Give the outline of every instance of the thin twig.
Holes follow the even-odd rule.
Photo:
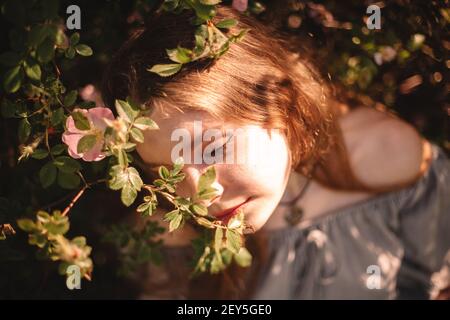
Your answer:
[[[48,133],[48,126],[47,126],[45,132],[45,144],[47,148],[48,152],[50,156],[53,161],[55,160],[53,154],[51,153],[51,149],[49,144]],[[49,123],[46,124],[48,125]]]
[[[65,209],[62,213],[62,216],[66,216],[67,214],[74,205],[76,202],[81,196],[88,187],[88,185],[85,185],[77,194],[73,199],[71,202]]]
[[[89,188],[94,185],[97,184],[108,181],[105,179],[100,179],[91,183],[86,183],[84,187],[80,190],[72,200],[68,206],[66,207],[62,213],[63,217],[64,215],[65,217],[70,210],[83,194],[87,188]]]

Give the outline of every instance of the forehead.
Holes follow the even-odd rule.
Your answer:
[[[193,149],[198,147],[194,141],[198,141],[202,146],[202,136],[211,133],[215,136],[229,137],[231,135],[240,138],[240,147],[247,149],[249,145],[261,142],[264,144],[273,143],[277,143],[281,136],[277,129],[265,129],[259,126],[250,124],[244,125],[231,122],[227,122],[212,116],[207,111],[193,110],[182,111],[178,110],[172,110],[169,112],[154,111],[150,116],[159,126],[159,130],[148,130],[144,131],[144,143],[138,144],[137,150],[142,159],[149,164],[171,164],[171,151],[179,142],[179,134],[181,130],[187,133],[187,140],[191,141]],[[176,136],[172,142],[172,133]],[[215,129],[217,133],[212,133]],[[277,139],[273,140],[274,135]]]
[[[159,109],[155,109],[152,113],[150,117],[158,124],[162,132],[166,131],[170,131],[177,128],[185,128],[190,129],[194,121],[202,121],[203,124],[209,126],[220,126],[224,124],[224,121],[221,120],[214,117],[206,111],[196,110],[182,110],[172,109],[164,112]]]
[[[183,129],[188,131],[193,139],[195,136],[194,123],[200,121],[202,130],[214,128],[220,129],[228,125],[223,121],[213,117],[205,111],[193,110],[181,111],[173,109],[167,112],[162,112],[157,109],[149,116],[159,125],[159,130],[148,130],[144,131],[144,143],[138,144],[137,149],[142,158],[147,162],[163,163],[167,163],[167,151],[170,151],[173,146],[177,144],[177,141],[171,141],[172,133],[176,130]]]

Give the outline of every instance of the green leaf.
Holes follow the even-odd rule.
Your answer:
[[[206,5],[199,2],[193,2],[192,5],[196,13],[197,17],[204,20],[204,21],[211,20],[216,14],[215,7],[212,5]]]
[[[221,258],[220,254],[215,253],[213,256],[213,258],[211,260],[210,268],[210,272],[211,274],[215,274],[221,272],[225,267]]]
[[[122,171],[117,173],[109,180],[109,188],[113,190],[118,190],[122,189],[126,182],[127,184],[128,182],[128,174],[125,172]]]
[[[30,234],[29,237],[29,244],[38,246],[39,248],[43,248],[47,243],[47,239],[45,235],[41,234],[36,234]]]
[[[55,36],[55,42],[58,47],[62,49],[68,48],[67,37],[64,31],[60,28],[58,28],[58,29]]]
[[[97,139],[96,135],[84,135],[79,141],[77,145],[77,153],[84,153],[92,149],[95,145],[97,141]]]
[[[13,93],[17,91],[21,86],[24,75],[23,68],[22,70],[21,66],[16,66],[5,73],[3,80],[3,86],[6,92],[11,93]]]
[[[136,119],[133,125],[137,128],[144,130],[159,129],[158,125],[151,119],[147,117],[140,117]]]
[[[226,226],[230,229],[239,229],[243,224],[243,218],[242,211],[240,211],[239,214],[237,214],[231,217],[228,222]]]
[[[209,220],[205,218],[201,217],[197,217],[196,219],[195,217],[196,222],[200,225],[204,227],[212,229],[215,228],[215,225]]]
[[[49,154],[47,150],[43,149],[36,149],[31,156],[33,158],[39,160],[46,158]]]
[[[193,50],[196,56],[199,56],[204,52],[205,48],[206,39],[201,36],[196,34],[195,37],[195,46],[194,50]]]
[[[65,52],[65,57],[69,59],[73,59],[75,56],[76,52],[74,48],[70,46],[70,47],[67,48]]]
[[[127,167],[128,163],[128,159],[127,154],[124,150],[120,149],[118,152],[118,159],[119,165],[123,168]]]
[[[217,189],[213,188],[207,188],[205,189],[204,189],[198,193],[197,198],[201,200],[208,200],[214,197],[218,194],[217,191]]]
[[[81,166],[79,162],[72,158],[68,156],[60,156],[56,158],[55,159],[54,164],[59,170],[64,172],[67,173],[73,173],[77,171],[81,170]]]
[[[18,222],[17,223],[19,227],[19,228],[26,232],[31,232],[36,228],[36,224],[30,219],[20,219],[16,221]]]
[[[141,204],[137,207],[136,211],[139,212],[143,212],[147,210],[151,205],[151,203],[149,202],[145,202]]]
[[[228,29],[238,24],[237,20],[233,19],[225,19],[214,25],[218,28],[224,29]]]
[[[88,46],[84,44],[79,44],[75,46],[75,49],[78,54],[84,56],[91,56],[93,53],[92,49]]]
[[[202,205],[198,204],[194,204],[191,206],[191,210],[197,214],[201,216],[206,216],[208,213],[208,211],[206,207]]]
[[[191,56],[192,54],[192,50],[186,48],[180,47],[173,49],[166,49],[166,52],[170,60],[174,62],[183,64],[186,63],[191,62],[192,58]]]
[[[233,257],[233,253],[230,251],[226,249],[221,251],[221,254],[223,262],[226,265],[230,265],[231,262]]]
[[[213,182],[214,184],[214,182],[216,178],[215,168],[212,166],[211,165],[200,177],[198,183],[198,188],[199,192],[200,192],[210,187]]]
[[[138,171],[134,168],[133,167],[129,167],[127,170],[128,174],[128,178],[132,185],[136,190],[140,191],[143,184],[143,182],[140,176]]]
[[[132,183],[126,183],[123,187],[121,193],[121,200],[124,205],[128,207],[134,202],[137,196],[137,192],[135,189],[131,184]]]
[[[174,209],[176,210],[173,210],[165,214],[163,219],[165,220],[163,221],[167,221],[169,222],[176,218],[176,216],[180,214],[180,211],[178,209]]]
[[[250,253],[246,248],[242,247],[241,247],[239,251],[235,256],[234,254],[234,258],[237,264],[242,267],[248,267],[251,265],[252,261],[252,257]]]
[[[64,152],[67,148],[68,147],[64,144],[60,144],[53,146],[51,149],[51,154],[55,156],[59,155]]]
[[[39,175],[40,181],[43,188],[47,188],[55,182],[57,173],[57,169],[53,163],[49,162],[43,166],[40,170]]]
[[[55,51],[54,50],[54,43],[50,38],[46,38],[38,47],[36,51],[36,55],[38,60],[42,63],[46,63],[52,60],[54,56]]]
[[[19,142],[24,143],[28,138],[31,132],[31,125],[26,117],[19,122],[18,131]]]
[[[89,130],[90,128],[90,124],[88,118],[80,111],[75,111],[71,113],[74,121],[75,127],[80,130]]]
[[[53,111],[52,112],[51,119],[51,123],[53,126],[57,126],[58,125],[63,121],[64,117],[64,109],[61,107]]]
[[[214,247],[216,251],[216,252],[220,252],[221,249],[223,245],[223,229],[221,228],[216,228],[215,233],[214,243]]]
[[[38,221],[39,221],[43,223],[45,223],[49,221],[51,217],[50,216],[46,211],[41,210],[36,214]]]
[[[151,67],[153,68],[147,69],[150,73],[151,72],[155,73],[162,77],[167,77],[172,75],[176,73],[181,69],[182,65],[183,64],[158,64]]]
[[[74,244],[81,248],[85,246],[87,242],[85,237],[83,236],[79,236],[74,238],[70,241]]]
[[[241,247],[241,235],[236,231],[227,229],[226,232],[226,243],[227,249],[236,254],[238,253]]]
[[[134,143],[128,142],[124,144],[123,147],[126,152],[129,152],[134,151],[134,150],[136,146],[136,144]]]
[[[158,171],[159,175],[162,179],[166,179],[169,178],[170,174],[169,170],[166,167],[162,166],[160,167],[159,167]]]
[[[142,216],[152,216],[156,209],[156,203],[151,203],[149,207],[148,207],[146,211],[142,212]]]
[[[137,128],[132,128],[130,131],[130,133],[132,137],[135,141],[139,143],[143,143],[144,141],[144,136],[141,130]]]
[[[41,234],[36,234],[30,234],[29,237],[29,244],[38,246],[39,248],[43,248],[47,243],[47,239],[45,235]]]
[[[41,78],[41,69],[39,64],[34,61],[30,59],[27,59],[25,62],[24,66],[25,72],[28,77],[33,80],[39,81]]]
[[[221,0],[200,0],[200,4],[201,3],[205,5],[216,5],[222,2]]]
[[[173,169],[171,171],[171,175],[177,175],[182,169],[184,165],[184,161],[182,157],[180,157],[176,159],[173,165]]]
[[[169,232],[171,232],[179,228],[181,224],[183,219],[183,215],[180,213],[179,212],[171,221],[170,219],[169,228]]]
[[[77,32],[76,32],[72,34],[69,39],[69,42],[71,46],[74,46],[78,44],[80,39],[80,34]]]
[[[61,221],[57,223],[53,222],[53,221],[48,223],[44,225],[44,228],[47,229],[50,234],[55,235],[62,235],[66,233],[69,229],[69,224],[66,219],[66,221]]]
[[[134,108],[133,107],[128,101],[120,100],[116,100],[115,102],[115,106],[116,110],[120,117],[124,119],[127,123],[132,123],[138,115],[139,111]]]
[[[241,40],[247,33],[250,29],[246,28],[248,29],[243,29],[236,35],[232,35],[234,36],[230,37],[230,41],[233,43],[235,43]]]
[[[73,173],[67,173],[59,170],[58,175],[58,179],[57,179],[59,186],[60,186],[65,189],[74,189],[78,187],[80,183],[80,177],[77,175]]]
[[[65,106],[73,106],[76,101],[78,95],[78,91],[76,90],[70,90],[65,96],[63,102]]]

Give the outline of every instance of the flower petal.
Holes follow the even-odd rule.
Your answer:
[[[107,126],[104,120],[103,119],[105,118],[109,120],[113,120],[115,119],[111,109],[103,107],[96,107],[88,110],[89,114],[89,117],[95,127],[96,128],[101,130],[104,131]]]
[[[102,152],[103,144],[103,140],[99,140],[93,147],[93,148],[83,154],[82,157],[84,161],[99,161],[105,158],[105,156]]]
[[[68,147],[68,152],[71,157],[77,159],[82,157],[82,154],[77,152],[77,148],[79,140],[83,137],[83,134],[75,133],[71,133],[65,132],[62,136],[62,140]]]
[[[233,0],[232,5],[232,7],[238,11],[242,12],[246,10],[248,5],[248,0]]]

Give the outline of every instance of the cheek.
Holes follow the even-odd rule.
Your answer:
[[[269,139],[264,137],[259,139],[261,142],[257,148],[256,153],[257,154],[256,161],[252,161],[246,164],[246,171],[248,171],[254,181],[266,189],[270,190],[271,194],[281,189],[286,182],[288,177],[290,165],[290,158],[288,149],[284,139],[281,135],[274,135]],[[255,152],[254,148],[249,148],[247,152]]]
[[[290,161],[288,149],[284,142],[275,140],[265,144],[263,152],[259,157],[259,161],[238,165],[218,165],[220,181],[225,190],[227,198],[236,198],[244,196],[254,198],[251,211],[258,212],[258,215],[263,215],[267,218],[275,208],[282,196],[286,187],[290,171]]]

